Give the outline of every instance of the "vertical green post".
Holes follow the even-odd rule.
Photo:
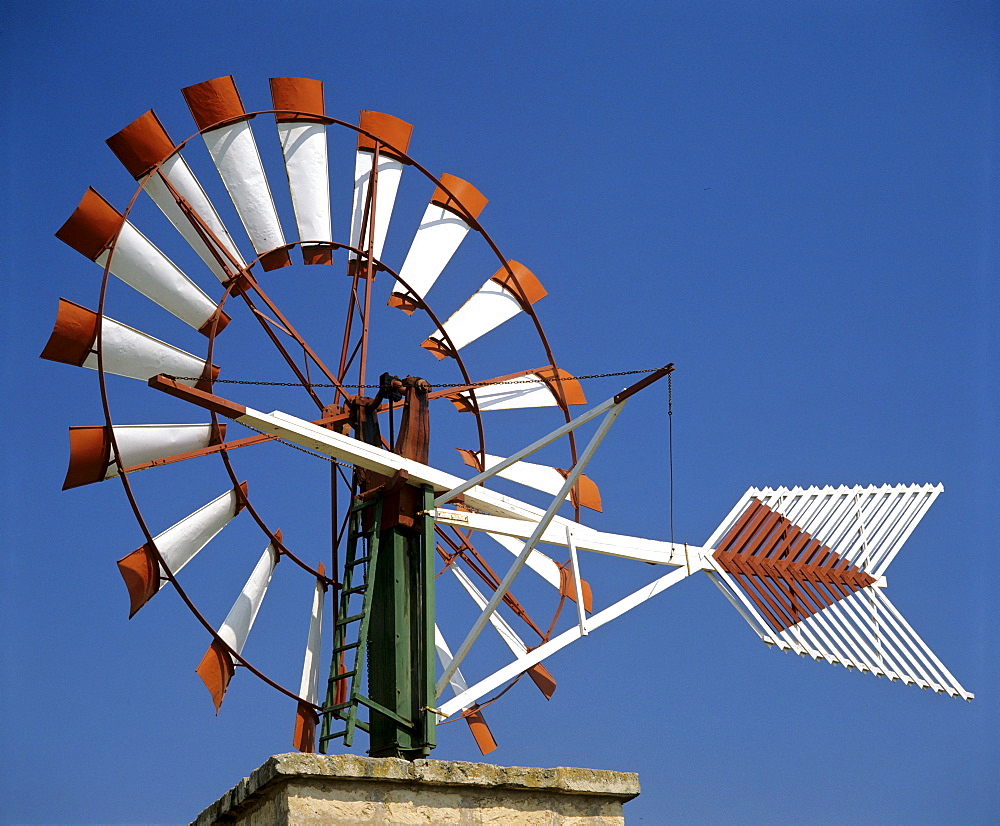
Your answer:
[[[425,515],[416,517],[413,529],[394,526],[381,530],[372,604],[368,651],[370,714],[370,756],[375,757],[396,757],[415,759],[427,756],[436,743],[436,715],[431,709],[435,704],[434,589],[434,517]],[[433,504],[433,491],[426,489],[419,493],[425,511]]]
[[[422,745],[428,752],[436,746],[436,714],[433,710],[436,704],[435,589],[435,570],[436,546],[434,520],[432,515],[434,492],[429,486],[424,486],[422,492],[422,553],[419,588],[421,614],[417,621],[420,625],[420,659],[417,670],[417,677],[421,682],[418,696],[422,713]]]

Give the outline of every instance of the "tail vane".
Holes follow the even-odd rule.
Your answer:
[[[750,489],[710,538],[710,577],[766,644],[809,656],[969,700],[973,698],[943,665],[884,594],[883,573],[943,487],[939,485]]]

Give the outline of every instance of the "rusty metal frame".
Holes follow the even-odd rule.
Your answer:
[[[172,152],[139,179],[138,185],[122,215],[121,223],[108,244],[108,254],[101,282],[95,348],[101,400],[113,460],[135,518],[166,577],[196,619],[231,658],[267,684],[306,707],[318,710],[318,706],[272,679],[226,643],[193,602],[162,557],[144,517],[129,478],[132,472],[219,452],[234,487],[240,487],[228,451],[271,440],[268,434],[225,442],[125,468],[116,438],[104,367],[103,323],[111,265],[118,237],[148,179],[158,175],[228,279],[217,310],[204,331],[208,339],[206,365],[211,365],[223,306],[233,293],[239,295],[318,408],[325,409],[308,376],[310,359],[336,388],[335,401],[348,395],[343,381],[356,353],[360,349],[358,392],[362,392],[366,374],[371,292],[370,286],[378,269],[384,270],[412,295],[408,285],[390,268],[373,258],[373,248],[379,153],[383,145],[406,164],[416,168],[461,207],[463,220],[481,236],[510,275],[514,275],[507,260],[479,222],[444,184],[416,161],[360,127],[335,118],[314,118],[320,122],[347,127],[374,140],[373,164],[359,238],[368,238],[363,250],[333,242],[331,249],[349,249],[364,261],[364,308],[358,295],[359,267],[354,269],[339,370],[333,374],[264,291],[250,271],[269,251],[255,257],[243,267],[161,171],[161,165],[205,129],[200,130],[175,146]],[[278,552],[324,583],[337,589],[337,468],[332,469],[331,483],[333,522],[333,578],[300,560],[265,523],[246,495],[240,501]],[[424,299],[416,298],[415,304],[426,313],[453,352],[453,358],[466,384],[478,430],[480,456],[486,456],[485,431],[472,377],[436,315]],[[531,318],[552,369],[558,369],[551,347],[530,301],[521,301],[524,311]],[[305,374],[272,328],[276,327],[295,341],[303,350]],[[360,315],[361,329],[359,344],[348,358],[353,313]],[[557,381],[556,400],[568,423],[571,415],[562,389]],[[542,634],[519,605],[513,608],[536,632]],[[257,307],[250,293],[254,292],[274,318],[269,317]],[[571,431],[569,438],[572,464],[577,462],[576,443]],[[263,110],[246,114],[247,119],[266,113],[282,114],[290,110]],[[460,544],[481,559],[466,536]],[[217,412],[210,411],[212,427],[219,428]],[[309,245],[301,240],[285,247]],[[327,417],[316,421],[322,424],[338,417]],[[477,570],[487,583],[489,575]],[[210,388],[213,376],[206,376]]]

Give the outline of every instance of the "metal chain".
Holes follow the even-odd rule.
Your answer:
[[[672,384],[672,373],[667,374],[668,406],[667,414],[668,418],[668,451],[669,473],[669,515],[670,537],[671,544],[674,544],[674,480],[673,457]]]
[[[228,379],[214,379],[213,383],[227,383],[247,385],[297,387],[335,388],[337,385],[326,383],[277,382]],[[558,376],[546,377],[545,381],[561,381],[584,380],[650,373],[654,370],[632,370],[577,376]],[[444,384],[434,384],[436,388],[480,386],[488,386],[495,381],[482,381],[480,382]],[[538,384],[538,379],[517,379],[515,380],[505,380],[503,384]],[[185,376],[173,376],[174,380],[187,381],[200,381],[202,377]],[[377,389],[381,385],[361,385],[366,389]]]

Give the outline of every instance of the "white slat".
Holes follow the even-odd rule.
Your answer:
[[[426,209],[399,273],[399,281],[393,291],[394,296],[404,297],[413,292],[419,299],[424,299],[468,233],[469,225],[456,214],[438,205],[430,204]],[[408,285],[409,290],[404,289],[402,284]]]
[[[559,491],[565,480],[565,476],[553,467],[524,461],[520,461],[500,471],[495,475],[508,480],[553,495]],[[485,453],[485,468],[489,469],[507,458]],[[464,455],[479,457],[473,451],[460,450]],[[479,471],[478,464],[472,464]],[[567,496],[566,501],[570,501],[571,497]],[[468,459],[465,464],[471,464]]]
[[[186,87],[182,91],[208,150],[265,270],[286,266],[290,263],[281,226],[246,111],[232,77],[227,76]]]
[[[104,367],[105,371],[117,375],[145,381],[161,373],[188,378],[181,380],[185,385],[194,386],[198,380],[190,377],[200,376],[205,368],[205,360],[105,316],[102,325],[102,343]],[[96,370],[98,366],[97,353],[89,354],[82,366]]]
[[[227,189],[256,252],[260,255],[285,245],[284,236],[249,121],[244,120],[204,132],[202,137]]]
[[[216,303],[207,295],[115,208],[93,188],[89,188],[70,217],[56,233],[57,237],[104,269],[107,265],[112,274],[195,329],[208,333],[209,322],[218,312]],[[223,315],[216,330],[221,330],[229,319]]]
[[[422,345],[440,359],[450,355],[503,324],[546,295],[546,291],[528,269],[516,261],[509,261],[474,294],[442,325],[443,329],[436,330]]]
[[[206,326],[217,310],[217,304],[133,225],[126,221],[122,227],[111,260],[110,270],[112,274],[160,306],[198,331]],[[94,261],[103,268],[111,255],[110,251],[104,251]]]
[[[542,378],[540,371],[514,376],[499,381],[479,385],[475,390],[475,396],[481,411],[506,410],[517,410],[533,407],[560,407],[559,400],[551,386]],[[578,382],[566,373],[560,371],[561,376],[570,380],[562,382],[567,404],[586,404],[586,400]],[[472,391],[463,390],[447,396],[458,409],[464,411],[472,411]],[[551,370],[546,375],[551,376]]]
[[[299,696],[312,704],[318,704],[318,687],[322,642],[322,632],[325,603],[325,590],[324,583],[317,578],[313,594],[309,629],[303,664],[302,674],[300,682]]]
[[[318,123],[287,121],[276,124],[285,164],[300,241],[306,244],[333,243],[331,216],[326,125]]]
[[[523,656],[528,650],[525,644],[506,620],[497,612],[493,612],[490,616],[490,622],[501,638],[515,656]],[[449,568],[464,589],[476,604],[479,609],[483,610],[489,602],[485,596],[462,569],[453,564]]]
[[[167,529],[154,538],[154,544],[170,571],[175,575],[187,565],[238,513],[240,499],[236,489],[231,489]],[[160,588],[168,581],[161,565],[160,574],[161,579]]]
[[[219,280],[226,281],[227,276],[212,251],[221,245],[220,253],[232,274],[245,267],[244,261],[203,188],[186,162],[154,112],[148,111],[108,140],[107,144],[134,178],[143,182],[144,190]],[[194,217],[184,213],[188,208],[194,211]],[[201,235],[207,230],[207,238]]]
[[[194,211],[210,232],[209,243],[204,240],[195,225],[187,216],[160,175],[154,174],[145,183],[144,190],[221,283],[228,279],[209,245],[218,242],[228,254],[223,256],[231,270],[246,268],[245,261],[224,223],[191,169],[181,154],[177,153],[163,163],[159,171]]]
[[[265,595],[278,558],[277,553],[272,543],[267,546],[218,632],[219,636],[238,654],[241,653]]]
[[[380,152],[377,174],[377,186],[374,207],[375,217],[371,233],[372,237],[372,254],[376,260],[380,261],[403,169],[402,161]],[[367,150],[358,150],[356,154],[350,236],[351,246],[362,249],[367,249],[367,239],[370,231],[367,225],[365,238],[360,237],[368,195],[368,189],[374,163],[374,152]],[[349,254],[349,260],[354,260],[358,257],[352,250]]]
[[[303,260],[307,264],[332,264],[332,234],[327,137],[323,83],[314,79],[294,77],[270,78],[271,94],[276,124],[290,190]],[[265,261],[265,270],[271,262]]]
[[[210,446],[214,430],[210,423],[203,424],[125,425],[117,425],[113,427],[114,436],[123,462],[126,468],[176,454],[188,452]],[[105,478],[117,476],[120,470],[113,460],[106,471]]]
[[[388,303],[411,313],[415,307],[414,298],[424,299],[466,236],[470,228],[468,221],[477,218],[487,201],[473,186],[454,176],[445,173],[441,178],[441,185],[435,191],[421,221],[399,273],[399,278]]]

